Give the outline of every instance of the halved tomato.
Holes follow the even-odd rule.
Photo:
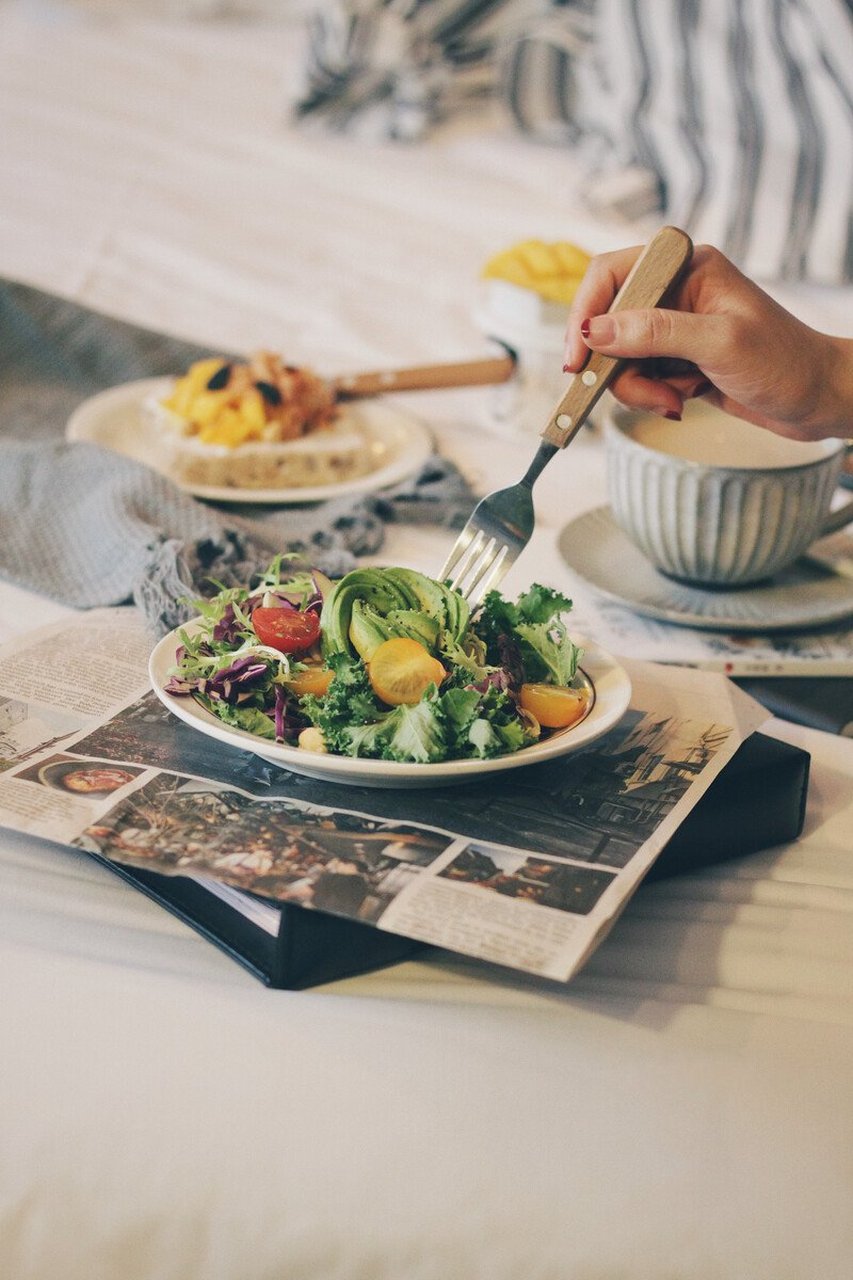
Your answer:
[[[319,615],[315,610],[301,611],[285,608],[260,606],[252,614],[252,626],[261,643],[288,654],[303,652],[313,646],[319,637],[320,629]]]
[[[384,702],[393,706],[418,703],[428,686],[433,683],[437,685],[445,678],[446,672],[441,663],[431,655],[425,647],[416,640],[405,637],[391,637],[376,649],[368,665],[369,680],[376,695]]]
[[[522,709],[533,715],[543,728],[562,728],[573,724],[584,715],[588,704],[588,695],[585,690],[539,683],[526,683],[521,685],[518,702]]]
[[[326,696],[334,674],[330,668],[319,666],[310,666],[291,675],[285,682],[286,687],[299,696],[310,694],[320,697]]]

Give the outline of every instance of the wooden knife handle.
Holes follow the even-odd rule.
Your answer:
[[[668,226],[661,229],[640,255],[608,310],[645,309],[657,306],[688,264],[692,255],[693,245],[686,233],[675,227]],[[592,352],[583,370],[575,375],[567,391],[555,408],[541,434],[544,440],[563,449],[577,432],[604,391],[626,362],[622,359]]]
[[[423,366],[385,371],[367,372],[336,378],[332,385],[339,398],[346,399],[376,395],[384,392],[483,385],[507,381],[514,373],[516,362],[512,355],[508,354],[466,362]]]

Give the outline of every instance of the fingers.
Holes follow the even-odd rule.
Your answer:
[[[656,356],[679,357],[705,367],[719,358],[724,360],[735,336],[728,328],[719,300],[731,294],[734,287],[759,292],[716,249],[702,245],[695,249],[691,269],[679,289],[679,310],[652,309],[645,311],[619,311],[607,314],[619,289],[642,251],[641,245],[594,257],[579,286],[569,314],[565,345],[565,371],[576,372],[583,368],[590,348],[611,355],[639,358]]]
[[[691,393],[687,387],[675,386],[669,382],[646,377],[635,367],[628,367],[615,379],[610,388],[611,392],[622,404],[631,409],[648,411],[671,419],[681,419],[684,401]]]
[[[642,245],[597,256],[591,262],[580,284],[573,300],[568,319],[564,360],[566,372],[577,372],[582,368],[589,354],[589,350],[581,334],[581,325],[588,317],[600,315],[607,311],[621,286],[642,250]]]
[[[608,310],[643,249],[641,245],[594,257],[579,286],[569,314],[564,354],[566,372],[579,372],[586,363],[590,350],[632,361],[615,380],[611,390],[627,407],[679,418],[686,398],[717,394],[718,374],[727,371],[743,342],[734,316],[716,310],[718,277],[725,285],[734,269],[715,249],[700,245],[693,254],[693,269],[679,291],[679,305],[687,309]]]
[[[641,311],[627,310],[592,317],[582,325],[581,332],[587,346],[604,354],[629,358],[670,357],[690,361],[706,371],[726,361],[732,345],[726,317],[655,308]]]

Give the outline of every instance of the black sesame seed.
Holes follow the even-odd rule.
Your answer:
[[[225,363],[216,370],[211,376],[207,382],[206,386],[208,390],[220,390],[227,386],[230,376],[232,367],[230,363]]]
[[[266,402],[272,405],[280,405],[282,402],[282,395],[278,388],[273,384],[267,381],[259,380],[254,383]]]

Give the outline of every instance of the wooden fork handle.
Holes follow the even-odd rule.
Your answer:
[[[609,310],[646,309],[657,306],[688,264],[692,255],[693,245],[686,233],[675,227],[668,226],[661,229],[645,248],[618,292]],[[574,436],[604,391],[625,363],[623,359],[592,352],[583,370],[574,377],[567,391],[555,408],[541,435],[545,441],[563,449]]]
[[[515,358],[508,353],[501,356],[459,363],[440,364],[385,371],[369,372],[340,377],[334,380],[333,387],[339,398],[344,399],[370,396],[386,392],[482,385],[505,382],[514,374]]]

